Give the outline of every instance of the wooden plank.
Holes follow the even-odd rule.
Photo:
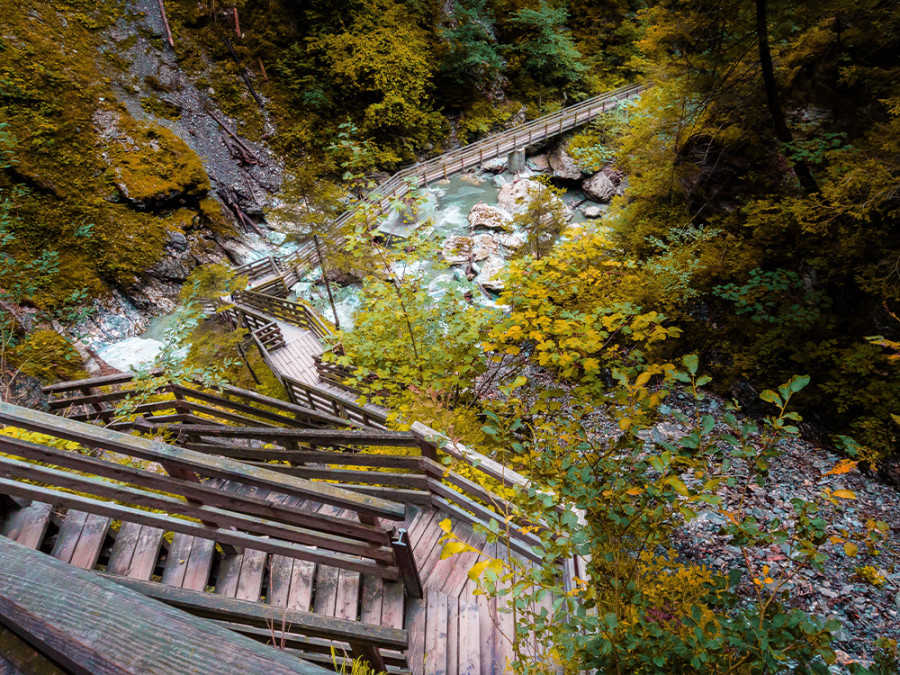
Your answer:
[[[360,621],[364,623],[375,624],[381,624],[382,620],[382,616],[384,585],[384,581],[380,578],[367,575],[362,576],[362,586],[360,604]]]
[[[61,527],[51,551],[52,556],[64,562],[69,563],[73,554],[88,516],[87,512],[70,509],[66,514]]]
[[[76,568],[0,536],[0,620],[26,636],[29,642],[52,657],[63,669],[80,673],[112,674],[141,672],[150,675],[170,673],[244,675],[249,672],[296,673],[307,675],[325,675],[327,671],[233,633],[228,630],[148,599],[143,595],[108,580],[126,581],[121,577],[106,577]],[[164,584],[130,581],[165,589]],[[98,640],[97,636],[116,636],[109,640]]]
[[[150,579],[156,567],[164,533],[161,529],[146,526],[142,526],[131,563],[131,570],[127,573],[129,577],[146,580]]]
[[[96,573],[117,583],[176,607],[182,608],[196,615],[219,620],[231,621],[261,628],[269,628],[276,617],[279,621],[283,618],[293,631],[305,635],[344,641],[354,641],[392,649],[405,649],[408,640],[406,631],[382,626],[365,625],[355,621],[349,621],[321,615],[282,608],[274,608],[266,604],[227,598],[216,594],[187,590],[161,584]]]
[[[448,660],[447,656],[448,640],[448,600],[446,595],[433,591],[428,591],[426,598],[425,644],[424,665],[424,672],[430,675],[446,675]]]
[[[392,580],[399,577],[396,568],[367,561],[355,556],[329,552],[289,542],[261,537],[234,530],[218,529],[192,522],[80,496],[0,478],[0,492],[37,499],[54,504],[60,504],[101,515],[166,529],[170,531],[215,538],[220,543],[240,547],[248,547],[268,552],[331,565],[355,571],[376,574]]]
[[[401,628],[404,624],[404,590],[401,584],[397,582],[384,582],[382,596],[382,612],[381,625],[394,628]]]
[[[459,601],[457,596],[446,596],[448,604],[448,623],[447,646],[447,670],[450,675],[457,675],[459,671]]]
[[[50,518],[52,509],[50,505],[42,502],[33,502],[13,513],[4,525],[2,533],[6,536],[30,548],[38,548],[43,540],[50,522]]]
[[[194,537],[182,584],[183,588],[191,590],[202,591],[206,589],[212,565],[215,548],[215,541]]]
[[[359,608],[360,574],[341,570],[339,574],[337,582],[337,589],[335,605],[335,612],[334,616],[338,618],[352,620],[357,620]]]
[[[319,565],[316,572],[313,611],[317,614],[324,616],[331,617],[335,616],[337,596],[337,586],[339,574],[339,570],[333,567],[326,565]]]
[[[162,578],[162,582],[169,585],[182,586],[184,581],[187,565],[195,539],[193,536],[177,533],[173,537],[167,553]]]
[[[276,523],[252,516],[247,516],[233,510],[225,510],[198,504],[200,500],[188,498],[184,501],[167,496],[110,483],[91,477],[34,465],[7,458],[0,457],[0,476],[26,478],[92,494],[130,504],[139,505],[174,514],[189,516],[211,526],[239,529],[251,534],[270,536],[283,540],[305,545],[320,546],[327,550],[356,555],[387,562],[393,558],[387,547],[378,547],[346,538],[285,524]],[[258,488],[240,486],[249,499],[255,499]],[[256,499],[255,503],[263,503],[265,499]],[[269,503],[267,508],[272,508],[273,504]]]
[[[477,602],[468,585],[459,598],[459,635],[458,639],[459,657],[459,675],[481,675],[481,641],[479,612]]]
[[[142,459],[164,463],[211,477],[239,480],[244,483],[333,504],[359,512],[393,521],[402,521],[406,512],[401,505],[285,475],[258,467],[253,467],[224,458],[212,457],[150,439],[123,434],[100,427],[78,423],[50,414],[0,402],[0,420],[15,427],[48,434],[94,447],[101,447]]]
[[[120,527],[110,555],[106,570],[109,574],[125,575],[129,573],[140,533],[143,526],[135,523],[123,522]]]
[[[410,671],[414,675],[422,675],[426,673],[424,660],[425,654],[426,601],[425,599],[408,599],[406,610],[406,629],[409,635],[409,646],[406,653]]]
[[[261,593],[267,558],[267,554],[260,551],[248,550],[244,552],[237,589],[234,597],[243,600],[259,601]]]

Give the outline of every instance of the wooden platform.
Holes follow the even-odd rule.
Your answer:
[[[374,625],[407,629],[410,646],[404,657],[385,652],[385,660],[394,672],[406,665],[413,674],[483,675],[507,672],[505,665],[512,657],[510,639],[514,625],[512,615],[498,610],[497,603],[475,595],[475,584],[468,579],[468,570],[484,555],[497,553],[489,548],[482,553],[469,552],[440,561],[442,531],[439,524],[449,516],[433,507],[409,507],[407,520],[400,525],[407,529],[426,594],[420,601],[407,598],[400,582],[388,582],[378,577],[251,550],[225,554],[213,541],[126,522],[113,529],[110,519],[69,509],[68,513],[34,502],[8,515],[0,528],[5,536],[79,567],[143,581],[152,581],[171,586]],[[252,488],[256,496],[282,504],[358,522],[356,514]],[[296,641],[288,626],[279,626],[276,613],[271,630],[232,626],[234,630],[258,639]],[[454,533],[476,549],[484,550],[484,539],[465,524],[451,518]],[[328,661],[326,641],[322,641],[318,653],[308,639],[303,641],[303,659]],[[212,480],[206,482],[226,491],[248,491],[226,481]]]
[[[282,321],[277,321],[285,341],[285,346],[270,352],[269,356],[273,364],[278,370],[280,374],[296,379],[304,383],[321,386],[319,380],[313,357],[323,354],[323,346],[311,331],[299,328]]]

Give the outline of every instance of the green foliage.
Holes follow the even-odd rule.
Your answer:
[[[47,382],[76,379],[78,374],[83,373],[81,357],[68,340],[57,332],[49,329],[38,329],[28,334],[11,352],[9,359],[11,365],[27,375],[35,377]]]
[[[538,260],[548,253],[567,226],[571,214],[562,199],[563,190],[554,187],[546,181],[539,181],[534,189],[529,191],[524,210],[514,216],[513,223],[525,231],[527,238],[527,249]]]
[[[142,97],[140,101],[141,107],[148,114],[158,117],[170,120],[176,120],[181,118],[181,110],[178,106],[158,97],[152,96]]]
[[[447,52],[441,63],[441,73],[448,79],[459,85],[465,85],[486,90],[496,81],[504,65],[494,26],[494,19],[486,0],[466,0],[455,4],[449,18],[450,26],[440,30],[439,34],[447,43]]]
[[[720,485],[768,487],[771,462],[780,452],[780,440],[798,435],[799,414],[786,410],[792,399],[810,380],[799,376],[761,397],[776,407],[762,424],[727,413],[722,424],[699,410],[675,416],[690,432],[675,441],[648,434],[655,412],[670,388],[679,385],[699,403],[709,377],[699,375],[699,359],[685,356],[682,371],[667,363],[648,369],[615,371],[619,386],[610,392],[602,411],[618,420],[622,433],[618,438],[592,433],[589,421],[600,401],[576,404],[575,391],[547,393],[530,403],[507,388],[502,405],[488,415],[494,433],[527,455],[535,484],[520,491],[516,503],[528,519],[548,526],[535,550],[544,560],[537,568],[508,555],[479,563],[470,573],[486,596],[497,598],[498,611],[513,614],[513,672],[529,673],[555,672],[557,662],[568,672],[596,669],[600,672],[750,673],[781,670],[789,661],[793,672],[826,673],[834,657],[830,644],[838,623],[790,607],[788,587],[797,570],[808,566],[823,569],[828,528],[827,512],[853,493],[825,490],[812,501],[793,500],[791,518],[759,519],[740,502],[724,502],[718,493]],[[685,521],[695,519],[701,510],[718,514],[724,524],[720,533],[739,551],[731,569],[721,574],[681,561],[671,549],[673,532]],[[558,561],[578,555],[586,561],[586,574],[569,590],[560,585]],[[790,563],[777,571],[764,564],[766,551],[773,545],[790,552]],[[489,541],[505,547],[504,525],[495,521],[482,530]],[[535,663],[525,645],[535,633],[539,653],[551,657]],[[565,416],[546,404],[559,397],[570,400]]]
[[[587,69],[571,37],[565,29],[567,10],[563,7],[555,7],[541,0],[536,8],[523,8],[519,10],[508,19],[508,24],[516,30],[518,36],[511,49],[513,56],[513,65],[518,68],[543,91],[545,87],[562,87],[578,83],[586,73]]]

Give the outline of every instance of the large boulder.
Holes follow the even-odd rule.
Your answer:
[[[482,170],[488,172],[498,174],[506,171],[508,162],[506,156],[502,156],[496,158],[490,159],[483,162],[481,166]]]
[[[468,221],[472,229],[483,228],[494,230],[508,230],[511,226],[511,217],[510,213],[498,207],[489,205],[482,203],[477,203],[470,211],[468,217]]]
[[[610,201],[617,191],[616,186],[606,173],[600,171],[582,182],[582,190],[586,196],[593,201],[605,203]]]
[[[564,180],[582,180],[583,173],[572,156],[568,153],[566,140],[557,144],[549,154],[548,157],[549,164],[553,171],[553,177]]]
[[[489,290],[500,291],[506,286],[500,277],[504,269],[504,262],[502,258],[498,257],[489,257],[481,267],[479,274],[475,277],[474,282]]]
[[[605,211],[605,207],[598,206],[587,206],[582,209],[583,213],[586,218],[593,219],[599,218],[603,216]]]
[[[501,234],[496,237],[497,240],[502,247],[508,251],[513,251],[517,250],[526,244],[527,242],[525,235],[518,233],[512,233],[508,234]]]
[[[527,164],[530,169],[537,172],[548,172],[552,169],[547,154],[538,154],[527,159]]]
[[[476,262],[484,260],[496,254],[499,249],[499,244],[490,235],[483,234],[472,237],[460,236],[452,236],[445,240],[442,246],[442,256],[451,265],[465,264],[471,262]]]
[[[542,187],[537,181],[521,178],[505,185],[498,192],[497,200],[500,208],[512,214],[522,213],[527,210],[528,203],[533,192],[538,190]],[[572,218],[573,214],[570,208],[558,197],[554,196],[553,201],[563,207],[567,221]]]

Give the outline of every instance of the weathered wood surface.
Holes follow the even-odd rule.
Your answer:
[[[270,628],[284,623],[290,626],[292,631],[304,635],[348,642],[352,641],[384,648],[405,649],[408,642],[407,631],[375,625],[370,625],[320,614],[270,606],[265,604],[167,586],[155,583],[106,575],[101,576],[147,596],[202,617],[233,622],[260,628]]]
[[[94,675],[113,674],[229,673],[244,675],[249,672],[296,673],[307,675],[325,675],[328,671],[285,654],[162,603],[148,599],[145,595],[66,564],[5,538],[0,538],[0,621],[12,626],[64,668],[72,672]]]
[[[91,447],[99,447],[211,477],[237,480],[248,485],[264,488],[336,505],[369,515],[390,520],[404,520],[405,508],[401,505],[289,476],[258,467],[251,466],[223,458],[214,457],[140,437],[136,437],[64,419],[57,416],[0,402],[0,420],[12,426],[53,435]]]

